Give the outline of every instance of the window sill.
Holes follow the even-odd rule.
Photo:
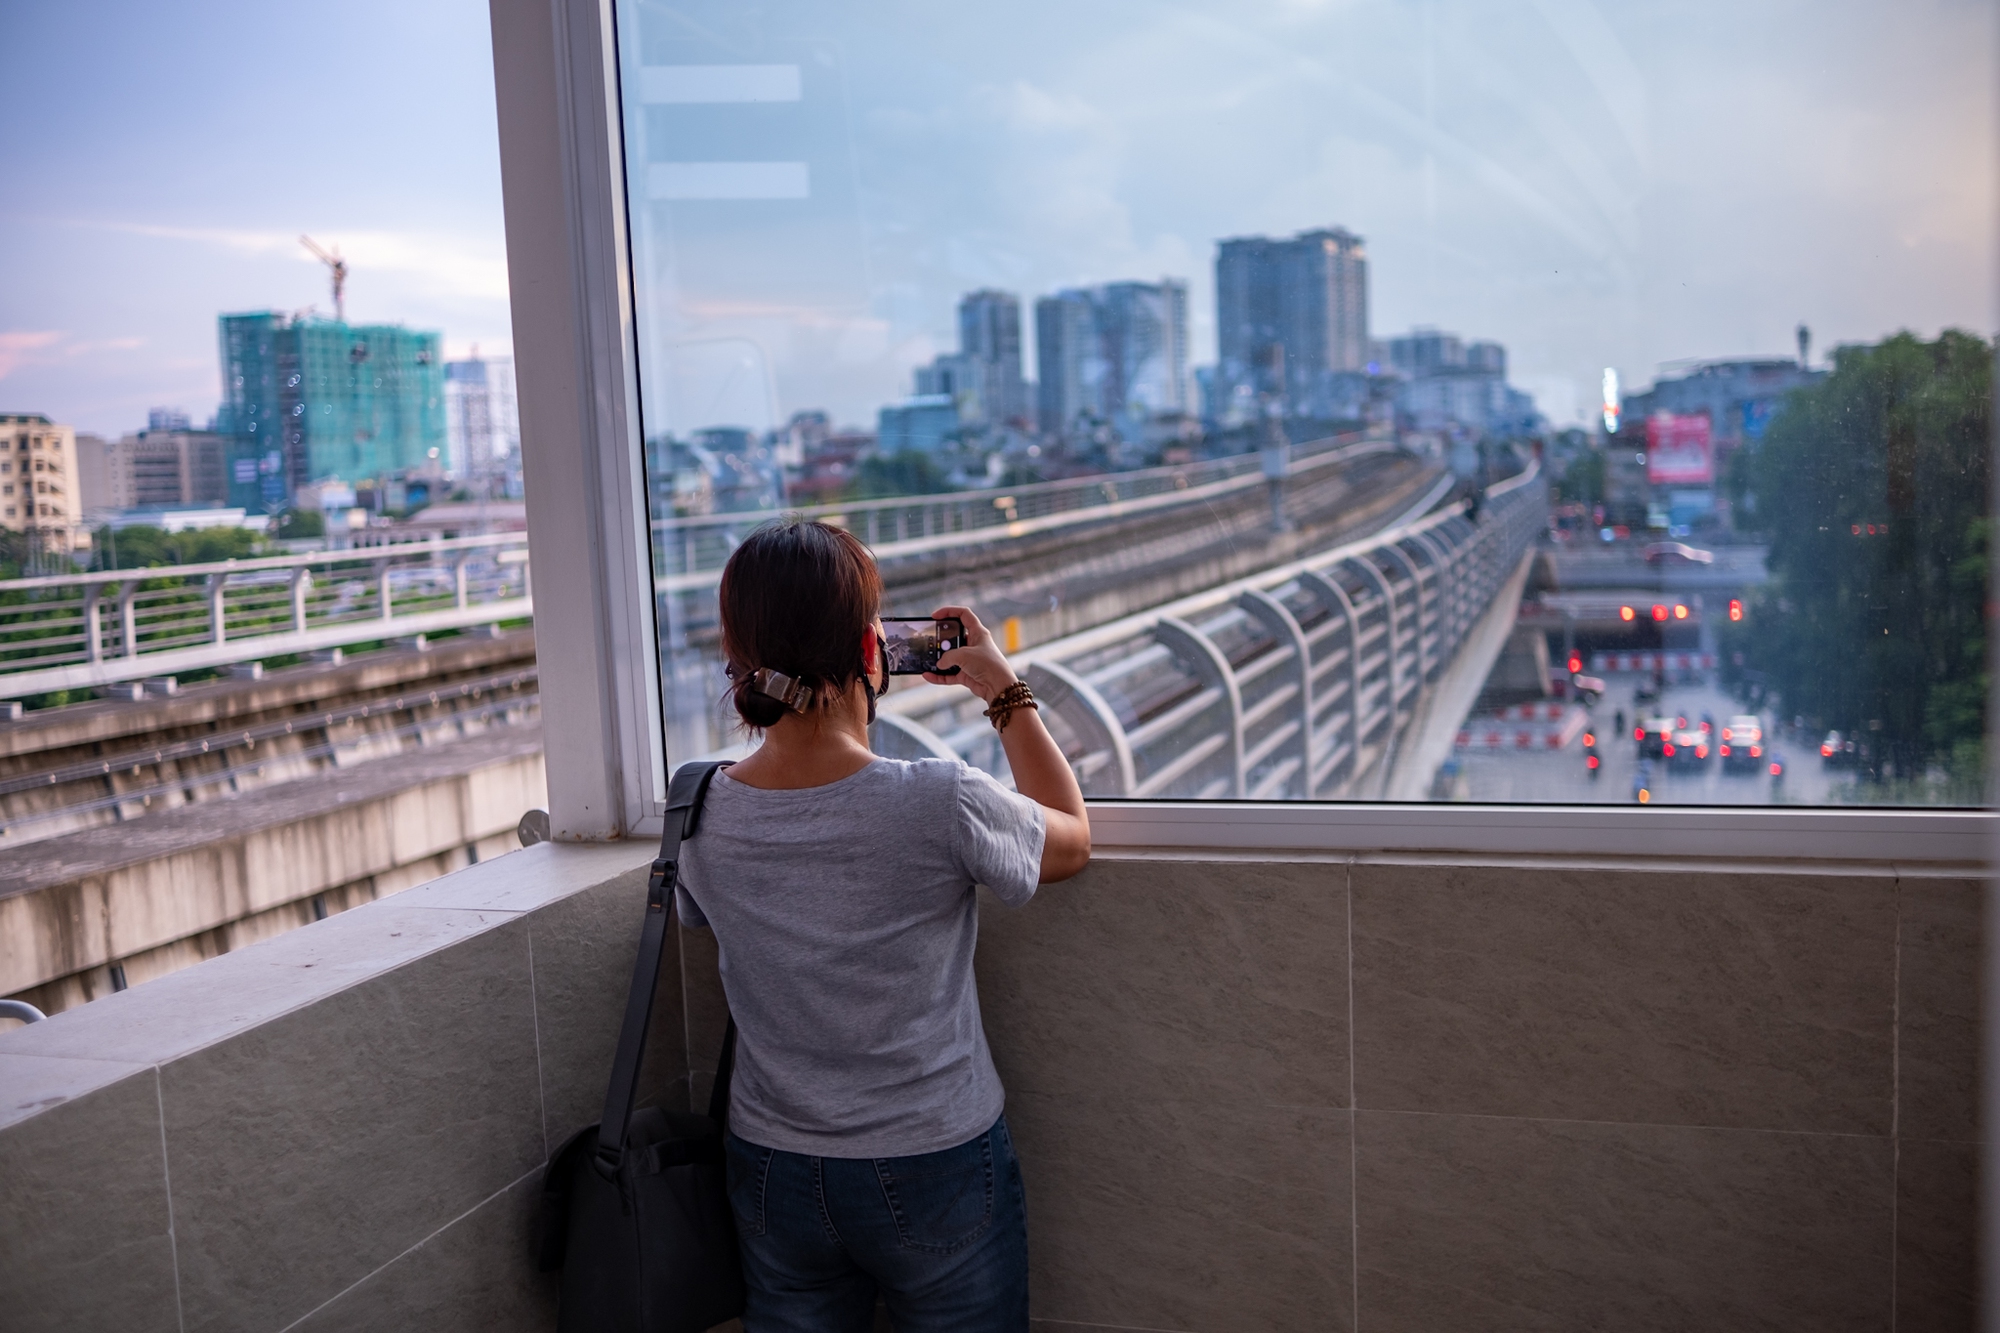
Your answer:
[[[1390,804],[1112,801],[1089,804],[1093,845],[1096,850],[1376,852],[1777,860],[1890,862],[1967,868],[1990,864],[1997,822],[1995,812],[1835,808]]]

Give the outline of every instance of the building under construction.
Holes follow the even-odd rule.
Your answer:
[[[421,468],[444,458],[446,431],[441,334],[388,325],[352,326],[338,320],[266,312],[220,316],[219,330],[223,387],[218,429],[230,436],[229,502],[255,513],[283,509],[302,485],[331,478],[354,482]]]

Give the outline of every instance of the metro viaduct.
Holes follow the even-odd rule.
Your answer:
[[[322,647],[316,661],[178,687],[165,678],[122,697],[29,713],[0,725],[0,993],[54,1012],[515,848],[522,812],[545,804],[533,631],[470,625],[444,637],[394,634],[406,606],[391,564],[408,552],[379,555],[380,620],[343,625],[299,601],[296,635],[376,635],[390,646],[347,657]],[[1294,477],[1286,496],[1286,528],[1273,531],[1263,485],[993,545],[898,552],[894,541],[879,543],[895,609],[963,598],[1016,618],[1024,645],[1119,617],[1403,522],[1442,500],[1451,480],[1429,462],[1386,445]],[[207,574],[206,608],[238,633],[237,582],[286,594],[277,572]],[[460,571],[457,611],[418,610],[430,623],[478,616],[478,575],[466,594],[465,559],[485,560],[497,539],[474,539],[467,554],[432,554]],[[275,642],[216,634],[211,625],[178,636],[209,656],[257,661]],[[108,602],[87,616],[97,663],[116,664],[120,613]],[[496,580],[490,606],[519,618],[521,561],[510,585]],[[337,585],[323,560],[311,595],[334,604]],[[123,624],[145,627],[143,603]],[[127,674],[150,669],[143,653]]]

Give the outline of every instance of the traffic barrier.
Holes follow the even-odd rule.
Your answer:
[[[1499,717],[1471,719],[1457,735],[1457,748],[1478,750],[1555,751],[1567,748],[1585,728],[1588,715],[1580,707],[1555,705],[1558,715],[1551,717],[1546,712],[1539,718],[1509,718],[1507,714],[1548,709],[1548,705],[1529,705],[1506,709]]]
[[[1504,708],[1494,715],[1494,720],[1502,722],[1561,721],[1572,709],[1571,705],[1558,701],[1517,705]]]
[[[1632,672],[1709,670],[1716,666],[1716,655],[1703,653],[1646,651],[1626,653],[1596,652],[1592,658],[1592,670],[1596,672]]]

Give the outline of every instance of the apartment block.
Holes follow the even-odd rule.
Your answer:
[[[1147,422],[1158,416],[1187,410],[1187,284],[1164,278],[1157,283],[1123,282],[1063,291],[1036,301],[1036,320],[1040,429],[1051,435],[1072,435],[1085,423],[1110,424],[1127,440],[1141,439]]]
[[[40,414],[0,413],[0,529],[28,534],[44,552],[61,552],[88,547],[90,541],[84,528],[75,431]]]
[[[1219,374],[1226,396],[1240,386],[1255,392],[1283,391],[1293,413],[1325,415],[1352,395],[1340,378],[1364,374],[1369,360],[1367,261],[1363,239],[1342,227],[1305,231],[1292,238],[1248,237],[1220,241],[1216,262]],[[1259,385],[1257,366],[1278,364],[1266,349],[1282,348],[1283,384]]]

